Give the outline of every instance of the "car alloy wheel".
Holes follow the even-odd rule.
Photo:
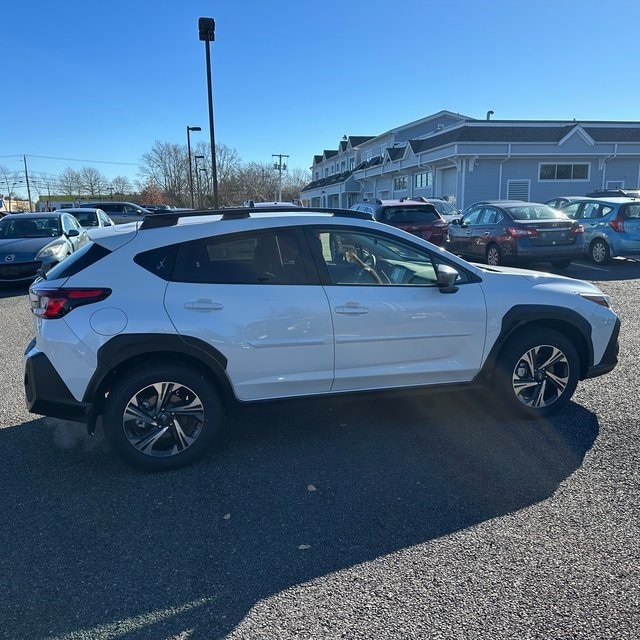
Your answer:
[[[502,263],[501,257],[501,253],[499,248],[496,244],[492,244],[487,248],[486,255],[486,263],[491,266],[498,266]]]
[[[114,387],[107,397],[104,425],[106,435],[118,453],[128,462],[147,470],[162,470],[180,467],[193,461],[202,455],[211,443],[219,428],[221,420],[221,406],[215,389],[197,372],[181,366],[167,365],[133,370],[122,382]]]
[[[600,265],[609,263],[610,258],[610,251],[608,246],[606,242],[599,239],[594,241],[591,245],[591,257],[593,262]]]
[[[528,417],[541,417],[551,415],[566,405],[573,394],[578,381],[579,357],[573,344],[566,336],[550,329],[539,329],[515,334],[499,358],[499,373],[498,386],[500,394],[511,408]]]

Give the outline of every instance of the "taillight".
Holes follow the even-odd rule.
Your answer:
[[[574,224],[571,228],[570,233],[574,235],[584,234],[584,226],[581,224]]]
[[[32,290],[32,312],[40,318],[47,319],[55,319],[63,317],[76,307],[97,302],[106,299],[110,294],[112,289],[102,288],[96,288],[92,289],[40,289]]]
[[[537,237],[538,233],[536,229],[529,229],[514,227],[507,227],[507,233],[513,237]]]
[[[620,233],[624,232],[624,223],[622,218],[621,217],[617,217],[610,221],[609,220],[609,224],[613,229],[613,230]]]

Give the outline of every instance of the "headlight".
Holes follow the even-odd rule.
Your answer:
[[[60,241],[56,241],[42,248],[37,254],[36,259],[39,259],[53,257],[57,257],[64,252],[66,247],[65,243]]]
[[[587,293],[580,293],[579,295],[585,299],[607,308],[611,308],[608,296],[603,294]]]

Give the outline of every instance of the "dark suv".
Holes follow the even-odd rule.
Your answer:
[[[551,262],[555,268],[566,268],[573,259],[579,259],[585,250],[583,225],[557,210],[545,204],[505,200],[481,202],[470,207],[459,222],[455,221],[449,226],[447,249],[453,253],[494,266],[506,263],[525,263],[539,261]]]
[[[426,240],[436,245],[444,245],[447,235],[448,223],[437,210],[435,204],[407,199],[391,200],[378,200],[372,201],[365,201],[357,203],[350,208],[359,211],[372,215],[375,220],[402,229]]]
[[[78,206],[82,207],[99,208],[106,212],[109,217],[117,224],[137,221],[141,221],[145,215],[150,215],[150,211],[136,204],[128,202],[106,201],[93,202],[83,203]]]

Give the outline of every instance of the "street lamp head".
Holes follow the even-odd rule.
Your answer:
[[[200,17],[198,21],[199,39],[201,41],[215,41],[215,20],[212,18]]]
[[[203,155],[195,155],[194,157],[196,160],[201,159],[205,159],[205,156]]]
[[[192,126],[194,127],[188,126],[187,125],[187,130],[192,132],[195,131],[201,131],[201,127],[197,126]]]

